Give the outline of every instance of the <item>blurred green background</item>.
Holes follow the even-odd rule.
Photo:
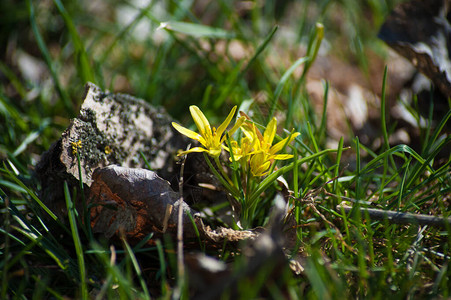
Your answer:
[[[200,105],[209,118],[222,118],[233,104],[238,104],[247,99],[256,99],[263,114],[278,82],[285,71],[299,58],[305,55],[317,22],[324,23],[325,35],[320,51],[320,57],[332,57],[342,64],[358,70],[363,82],[371,82],[371,59],[378,61],[376,84],[379,93],[384,62],[387,55],[386,47],[375,37],[384,18],[397,1],[353,0],[331,1],[79,1],[23,1],[3,0],[0,5],[0,153],[4,157],[9,153],[15,157],[28,148],[26,161],[33,160],[54,141],[68,124],[70,118],[75,117],[81,104],[85,82],[90,81],[109,91],[128,93],[144,99],[154,105],[163,105],[174,118],[190,123],[187,107],[192,104]],[[170,30],[160,28],[163,22],[174,22]],[[277,30],[266,45],[262,46],[276,26]],[[187,23],[206,27],[188,27]]]

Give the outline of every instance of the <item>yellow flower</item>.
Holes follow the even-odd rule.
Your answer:
[[[254,123],[249,122],[243,123],[242,129],[245,135],[250,138],[254,137],[256,139],[254,149],[250,163],[251,172],[255,176],[263,176],[267,174],[267,170],[270,168],[271,164],[274,160],[285,160],[293,157],[293,155],[287,154],[276,154],[279,152],[288,144],[292,142],[300,133],[298,132],[294,132],[288,137],[273,145],[272,145],[277,129],[277,121],[274,117],[267,126],[263,134],[257,129]]]
[[[105,154],[109,155],[109,153],[110,155],[113,151],[109,145],[108,145],[106,146],[105,146],[104,150]]]
[[[193,152],[206,152],[213,157],[219,157],[221,150],[221,146],[227,136],[223,135],[225,131],[232,119],[237,107],[234,106],[224,122],[217,129],[210,126],[209,122],[200,109],[197,106],[193,105],[189,108],[193,119],[199,131],[199,134],[182,126],[174,122],[172,124],[176,130],[192,139],[199,141],[203,147],[195,147],[177,154],[182,155]],[[234,133],[241,125],[244,121],[244,117],[240,117],[229,132],[230,135]]]
[[[250,161],[250,167],[252,175],[257,177],[259,176],[263,176],[269,173],[266,171],[270,168],[271,162],[268,155],[262,151],[260,151],[255,153],[252,157]]]
[[[255,142],[255,139],[249,138],[247,136],[242,138],[239,145],[237,141],[233,140],[230,141],[232,150],[233,158],[236,161],[242,160],[246,160],[248,156],[252,154]],[[223,148],[229,152],[231,152],[230,151],[229,147],[223,146]],[[230,161],[232,161],[232,157],[230,157]]]
[[[78,154],[76,153],[79,151],[77,150],[82,148],[82,142],[83,141],[79,140],[76,142],[72,142],[71,144],[72,150],[72,154],[74,155]]]

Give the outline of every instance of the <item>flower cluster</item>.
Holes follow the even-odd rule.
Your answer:
[[[274,140],[277,128],[277,121],[274,117],[268,124],[263,134],[258,129],[251,119],[242,112],[240,118],[238,118],[234,126],[226,133],[226,130],[232,119],[236,111],[236,106],[234,106],[226,119],[217,129],[211,126],[208,120],[202,112],[197,106],[191,105],[190,111],[199,133],[190,130],[174,122],[172,124],[175,129],[186,136],[199,142],[204,147],[195,147],[183,152],[179,153],[179,155],[195,152],[205,152],[215,159],[219,157],[223,148],[230,153],[230,161],[238,161],[243,167],[248,168],[253,176],[263,176],[268,174],[268,171],[274,160],[286,160],[294,156],[287,154],[276,154],[281,151],[300,134],[296,131],[286,138],[273,145]],[[232,139],[232,134],[240,127],[244,135],[239,141]]]
[[[190,109],[191,114],[198,129],[199,133],[193,131],[173,122],[173,126],[176,130],[192,139],[197,141],[202,145],[179,153],[181,155],[196,152],[203,152],[207,163],[211,170],[235,200],[229,199],[234,211],[240,214],[240,219],[236,224],[243,227],[251,226],[255,215],[257,214],[260,195],[275,182],[268,177],[274,170],[276,160],[284,160],[292,158],[292,154],[278,154],[298,136],[299,132],[293,132],[287,137],[273,144],[276,137],[277,122],[274,117],[266,127],[263,133],[258,129],[256,124],[244,113],[240,112],[240,116],[230,130],[226,131],[235,114],[237,107],[233,107],[226,119],[217,129],[211,126],[208,120],[199,108],[193,105]],[[230,155],[226,161],[221,162],[221,154],[224,149]],[[231,136],[240,128],[242,132],[236,140]],[[217,166],[215,168],[211,162],[209,156],[213,159]],[[224,166],[228,167],[229,172],[224,171]]]
[[[71,142],[72,152],[73,155],[76,155],[78,153],[78,149],[81,149],[82,147],[82,142],[83,141],[79,140],[76,142]]]

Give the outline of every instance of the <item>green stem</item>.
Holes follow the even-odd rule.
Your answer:
[[[209,159],[206,153],[204,153],[204,157],[213,174],[214,174],[227,190],[231,193],[234,198],[239,199],[240,194],[238,190],[234,186],[229,184],[229,183],[215,168]]]
[[[249,198],[250,202],[254,202],[259,195],[265,191],[276,179],[283,174],[291,170],[295,165],[294,161],[290,164],[279,169],[275,172],[269,175],[257,186],[255,190]],[[327,149],[322,151],[303,158],[297,161],[296,165],[301,165],[306,162],[331,152],[336,152],[338,149]]]
[[[224,178],[225,178],[230,185],[233,185],[233,183],[232,181],[224,170],[219,160],[219,157],[215,157],[214,160],[220,172],[223,177]]]

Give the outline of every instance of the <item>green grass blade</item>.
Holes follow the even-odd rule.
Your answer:
[[[340,170],[340,166],[341,158],[343,150],[343,144],[344,140],[343,137],[341,137],[338,144],[336,162],[336,168],[334,172],[334,176],[333,189],[332,187],[333,193],[337,194],[335,195],[340,195],[340,191],[338,189],[338,183],[339,185],[338,179]]]
[[[163,292],[166,291],[167,287],[166,270],[167,266],[166,263],[166,259],[165,259],[163,246],[161,242],[162,241],[158,239],[156,242],[156,247],[157,247],[160,265],[161,288],[162,293]]]
[[[68,185],[66,181],[64,183],[64,194],[66,202],[67,209],[69,221],[75,248],[78,262],[81,290],[81,299],[88,299],[88,295],[87,276],[85,263],[84,258],[83,249],[79,234],[75,214],[75,208],[70,195]]]
[[[125,247],[126,251],[129,256],[131,260],[136,273],[144,293],[144,298],[142,299],[150,299],[150,297],[148,289],[145,281],[143,277],[141,269],[135,255],[134,254],[130,246],[124,237],[122,237],[122,241]]]
[[[406,178],[408,173],[408,169],[410,164],[411,159],[410,157],[406,163],[406,168],[400,184],[399,190],[398,201],[397,199],[398,205],[397,209],[400,210],[401,206],[401,205],[405,191],[405,186]]]
[[[311,57],[304,57],[300,58],[284,73],[276,87],[273,98],[271,101],[271,107],[268,116],[268,123],[272,118],[276,109],[277,104],[278,100],[287,81],[294,71],[301,65],[309,61]]]
[[[125,38],[142,19],[147,15],[149,11],[155,3],[154,1],[150,1],[150,3],[145,7],[141,9],[140,10],[139,14],[133,19],[131,23],[126,26],[117,34],[115,38],[104,52],[98,62],[99,65],[103,65],[115,47],[117,47],[118,43]],[[151,20],[153,20],[152,17]]]
[[[47,118],[48,119],[42,119],[41,124],[37,130],[33,131],[27,135],[27,136],[17,148],[13,153],[12,156],[16,156],[22,153],[26,149],[29,144],[33,143],[36,139],[40,137],[41,133],[47,128],[51,121],[51,120]]]
[[[425,163],[425,159],[424,159],[416,152],[410,147],[406,145],[402,144],[395,146],[381,154],[376,157],[369,162],[366,166],[362,168],[360,173],[361,175],[366,174],[368,174],[374,171],[374,169],[380,166],[380,161],[384,158],[389,156],[395,153],[407,153],[409,154],[419,162],[423,165]],[[430,165],[426,164],[425,166],[428,170],[432,172],[434,171]]]
[[[448,121],[451,117],[451,108],[436,127],[431,138],[430,137],[430,141],[424,151],[425,154],[429,154],[427,153],[429,152],[431,147],[433,147],[439,136],[442,132],[444,127],[447,123]]]
[[[27,224],[20,218],[16,215],[14,217],[19,223],[23,228],[15,226],[10,226],[15,230],[20,233],[31,241],[38,244],[49,256],[49,257],[53,259],[60,268],[61,270],[70,272],[69,268],[68,259],[67,255],[64,255],[60,249],[57,249],[51,244],[46,240],[43,237],[40,233],[36,234],[36,231],[29,230],[32,227]]]
[[[298,151],[296,147],[294,150],[294,157],[293,182],[294,196],[295,198],[299,198],[299,178],[298,159]]]
[[[74,109],[69,97],[66,91],[62,86],[57,75],[53,65],[52,59],[48,49],[38,28],[32,0],[27,0],[27,2],[30,18],[30,23],[39,48],[41,52],[49,70],[57,91],[65,107],[71,115],[74,115]]]
[[[27,186],[16,176],[10,171],[9,171],[4,162],[4,167],[3,171],[7,173],[12,180],[19,186],[26,191],[26,193],[32,197],[34,201],[36,201],[42,209],[47,212],[47,214],[55,220],[57,220],[57,216],[41,201],[33,190],[32,190]]]
[[[178,33],[189,35],[196,38],[212,38],[227,39],[231,39],[235,37],[235,34],[222,29],[199,24],[185,22],[175,21],[169,21],[167,22],[162,22],[159,28]]]
[[[249,203],[253,203],[260,195],[262,193],[280,176],[293,169],[294,165],[301,165],[306,162],[313,160],[329,153],[336,152],[336,149],[328,149],[318,152],[306,157],[299,159],[296,164],[293,162],[285,166],[280,168],[276,171],[266,177],[258,186],[253,194],[249,198]]]
[[[318,139],[320,142],[323,141],[327,128],[327,107],[328,103],[329,87],[329,81],[326,81],[324,85],[323,107],[322,111],[321,120],[320,126],[318,134]]]
[[[255,53],[249,61],[245,67],[241,72],[241,73],[240,77],[248,71],[248,70],[253,64],[262,52],[265,50],[269,43],[272,39],[274,35],[277,31],[278,29],[278,25],[274,26],[270,33],[269,33],[265,39],[262,44],[259,45]]]
[[[11,69],[8,65],[1,61],[0,62],[0,71],[4,76],[8,78],[11,83],[19,94],[21,98],[26,98],[27,96],[27,92],[25,87],[21,82],[20,80]]]
[[[75,56],[77,60],[76,64],[79,69],[79,75],[83,82],[95,82],[94,73],[90,65],[88,56],[85,49],[84,45],[72,21],[71,17],[66,10],[64,6],[60,0],[54,0],[54,2],[64,20],[67,27],[73,43],[75,50]]]
[[[362,178],[360,177],[361,171],[360,149],[360,144],[359,139],[358,137],[355,138],[356,152],[356,179],[355,194],[357,199],[361,199],[361,182]]]
[[[387,115],[386,108],[386,84],[387,80],[388,68],[389,67],[385,66],[384,71],[382,83],[381,102],[381,109],[380,113],[381,119],[381,128],[383,136],[384,146],[385,150],[391,149],[390,148],[389,139],[389,137],[386,125],[386,113]],[[396,169],[396,165],[394,161],[392,156],[388,156],[387,158],[390,159],[390,162],[393,168]],[[384,162],[384,167],[386,168],[387,166],[387,162]]]
[[[102,287],[102,291],[104,289],[111,291],[113,289],[113,285],[117,287],[114,288],[117,289],[117,293],[114,294],[116,298],[118,294],[122,299],[135,299],[137,298],[134,293],[135,289],[132,281],[125,277],[117,265],[115,265],[115,261],[110,261],[110,257],[107,256],[105,250],[100,245],[93,241],[91,244],[91,248],[95,251],[96,255],[100,258],[101,264],[105,269],[107,276],[104,287]],[[111,246],[112,251],[111,252],[115,251],[113,246]]]

